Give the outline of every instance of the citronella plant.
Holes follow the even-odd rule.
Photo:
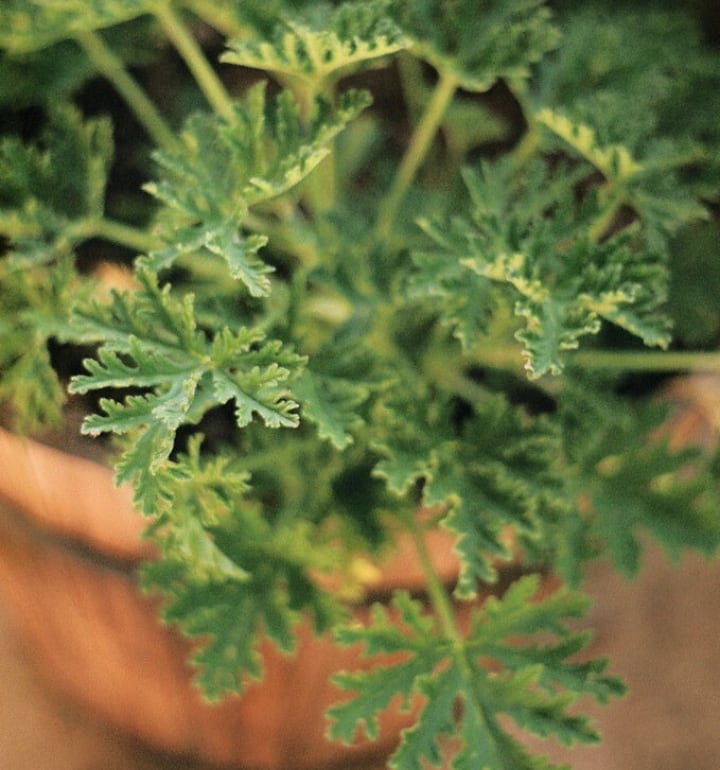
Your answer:
[[[706,288],[718,283],[717,255],[696,245],[712,239],[720,173],[720,62],[687,9],[613,2],[544,4],[539,0],[176,0],[5,0],[0,7],[0,93],[4,106],[0,152],[0,394],[19,430],[61,420],[67,390],[88,407],[84,434],[114,434],[118,484],[130,484],[162,556],[142,571],[145,587],[165,594],[164,617],[203,642],[194,659],[200,689],[215,700],[262,675],[259,635],[292,652],[296,623],[305,615],[343,644],[363,642],[369,655],[404,651],[402,662],[361,673],[338,672],[336,683],[352,694],[329,712],[328,739],[352,742],[362,729],[375,738],[378,715],[398,697],[424,703],[389,762],[396,770],[451,762],[454,768],[551,768],[551,762],[528,754],[509,725],[568,744],[598,740],[590,722],[569,707],[584,694],[603,702],[624,690],[602,661],[577,660],[588,636],[567,625],[587,608],[578,593],[585,561],[605,554],[630,577],[641,567],[641,533],[649,532],[675,557],[688,546],[713,555],[720,540],[720,502],[712,457],[672,447],[657,429],[666,413],[648,393],[664,374],[719,366],[720,312]],[[400,591],[392,612],[376,606],[369,625],[349,624],[346,597],[318,578],[386,545],[399,532],[410,533],[426,574],[428,605]],[[423,533],[432,526],[452,531],[461,566],[455,586],[445,586],[434,572]],[[474,611],[466,628],[456,622],[452,601],[471,601],[511,558],[527,573]],[[109,292],[97,275],[107,261],[134,271]],[[537,601],[539,571],[553,570],[568,586]]]

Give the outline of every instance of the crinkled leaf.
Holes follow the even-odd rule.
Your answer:
[[[82,429],[88,433],[113,432],[122,434],[139,427],[158,432],[150,468],[156,471],[170,453],[174,433],[182,424],[195,423],[210,406],[234,400],[238,425],[244,428],[257,414],[269,427],[293,427],[297,425],[296,403],[289,398],[286,383],[304,359],[283,349],[278,342],[263,342],[263,334],[246,328],[233,332],[223,327],[210,339],[197,328],[191,296],[179,301],[170,294],[168,288],[161,289],[152,273],[139,270],[140,289],[132,296],[114,293],[112,303],[105,308],[98,305],[77,312],[75,329],[85,341],[102,341],[97,359],[89,359],[84,363],[89,374],[73,377],[70,391],[81,393],[108,388],[138,387],[148,389],[146,395],[128,395],[124,403],[106,399],[100,404],[105,414],[88,417]],[[139,473],[145,467],[139,455],[133,462],[135,449],[127,449],[125,477],[133,464]]]
[[[104,118],[84,120],[77,108],[65,105],[53,109],[37,143],[31,146],[14,137],[0,139],[0,233],[10,239],[13,250],[12,261],[19,263],[48,262],[58,253],[66,253],[71,245],[88,238],[82,224],[101,218],[104,210],[105,185],[113,150],[110,123]]]
[[[562,472],[558,462],[560,436],[549,422],[539,419],[528,424],[525,417],[497,397],[478,407],[476,415],[463,427],[464,439],[463,443],[449,442],[438,448],[436,466],[423,491],[424,502],[430,506],[445,504],[450,508],[444,524],[459,536],[456,549],[462,560],[457,592],[460,596],[468,597],[475,595],[478,579],[492,581],[497,576],[492,561],[509,558],[510,553],[505,531],[509,526],[520,539],[533,540],[540,536],[544,523],[556,520],[567,504],[563,491]]]
[[[573,472],[578,474],[574,482],[585,496],[590,513],[585,538],[603,545],[618,569],[633,577],[639,570],[642,551],[640,531],[645,529],[676,559],[684,549],[690,547],[711,554],[720,546],[720,522],[717,516],[718,490],[709,456],[703,456],[697,448],[673,449],[666,438],[651,437],[666,417],[666,410],[651,404],[626,404],[603,389],[571,384],[567,388],[561,414],[566,448]],[[583,556],[577,549],[587,548],[584,541],[564,544],[573,551],[575,561]]]
[[[301,406],[302,416],[316,425],[320,438],[327,440],[337,449],[341,450],[353,443],[355,434],[364,423],[362,415],[362,405],[367,402],[371,394],[379,385],[372,380],[373,355],[361,341],[341,336],[327,343],[312,355],[305,370],[295,385],[293,391]]]
[[[511,162],[484,166],[480,174],[468,171],[465,176],[473,202],[472,222],[456,217],[447,229],[428,223],[421,223],[455,273],[459,264],[486,281],[504,288],[524,326],[515,335],[525,344],[526,367],[532,377],[561,372],[564,352],[578,347],[580,337],[598,332],[603,318],[640,337],[648,345],[666,346],[669,340],[667,330],[668,323],[659,310],[666,293],[667,274],[664,257],[634,242],[631,232],[621,233],[600,243],[592,237],[592,224],[598,211],[593,195],[582,205],[576,204],[567,182],[577,178],[577,172],[549,171],[541,164],[531,167],[518,182]],[[416,281],[427,281],[422,271],[437,264],[439,257],[426,257],[422,251],[417,260],[420,276]],[[457,323],[452,313],[446,320]]]
[[[142,577],[145,590],[161,591],[166,599],[163,612],[166,621],[177,623],[186,634],[198,640],[199,647],[192,661],[197,668],[196,680],[206,698],[216,701],[229,692],[241,691],[249,678],[259,678],[263,670],[257,645],[264,634],[287,653],[295,647],[294,625],[298,622],[300,609],[310,609],[319,632],[340,617],[340,608],[308,578],[309,568],[317,563],[318,543],[309,543],[310,530],[301,526],[274,526],[264,519],[261,507],[248,498],[248,474],[233,469],[223,457],[210,461],[200,460],[197,443],[191,447],[190,455],[170,464],[157,475],[164,496],[151,531],[163,551],[163,560],[144,565]]]
[[[235,105],[232,120],[224,120],[215,115],[196,113],[187,120],[182,133],[183,149],[158,151],[155,156],[163,171],[161,181],[146,184],[145,188],[167,206],[159,223],[165,246],[142,259],[142,264],[155,271],[168,267],[181,256],[206,250],[225,259],[231,276],[242,281],[251,295],[257,297],[267,295],[270,288],[269,274],[274,269],[256,256],[268,239],[261,235],[245,235],[241,230],[249,207],[277,196],[299,183],[329,152],[328,144],[369,102],[361,92],[345,93],[335,111],[318,101],[308,127],[300,116],[300,108],[288,92],[282,92],[272,106],[267,103],[264,82],[252,87],[243,101]]]
[[[266,40],[250,36],[231,40],[228,45],[229,49],[220,59],[224,62],[261,69],[292,80],[306,80],[318,87],[330,80],[335,80],[350,73],[364,64],[396,53],[406,46],[405,38],[389,16],[388,10],[392,4],[387,0],[363,0],[354,2],[346,2],[336,6],[323,2],[317,2],[292,16],[285,9]]]
[[[392,413],[382,419],[389,435],[376,441],[375,448],[386,457],[375,466],[374,474],[386,479],[389,489],[397,494],[406,494],[415,482],[423,480],[422,501],[428,507],[443,506],[447,512],[443,523],[458,536],[456,548],[461,561],[461,571],[457,588],[458,595],[468,597],[475,594],[478,580],[493,581],[496,577],[495,561],[510,557],[507,529],[511,528],[519,539],[535,540],[540,536],[544,526],[565,515],[568,504],[560,463],[561,438],[556,427],[544,419],[530,420],[520,411],[509,406],[502,397],[488,395],[486,401],[475,405],[475,414],[466,421],[458,435],[452,436],[452,418],[450,410],[440,412],[438,425],[433,428],[428,413],[417,406]]]

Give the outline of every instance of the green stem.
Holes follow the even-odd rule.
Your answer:
[[[140,253],[145,253],[159,248],[161,242],[147,231],[107,218],[89,218],[76,221],[69,225],[66,234],[72,241],[80,241],[95,238],[100,238],[110,242],[118,244]]]
[[[709,372],[720,371],[720,352],[672,351],[621,351],[588,350],[572,353],[568,360],[573,364],[590,369],[599,369],[622,370],[642,372],[663,372],[686,371],[696,372],[705,371]]]
[[[720,352],[639,350],[633,351],[590,349],[568,352],[566,356],[567,364],[591,370],[602,370],[667,373],[678,372],[720,372]],[[467,360],[477,365],[522,370],[523,366],[519,348],[509,347],[495,347],[473,350]]]
[[[413,517],[408,517],[408,525],[425,580],[427,590],[431,604],[440,624],[443,634],[457,646],[462,646],[463,638],[456,621],[454,607],[443,584],[439,578],[431,559],[422,531]]]
[[[75,40],[83,49],[95,66],[113,85],[131,109],[138,120],[157,144],[162,147],[171,149],[177,146],[177,139],[155,106],[135,80],[129,74],[122,61],[106,44],[100,35],[92,31],[82,31],[75,34]]]
[[[221,33],[227,38],[241,36],[244,30],[235,18],[225,3],[215,5],[204,0],[187,0],[186,4],[193,13],[197,17],[210,27]]]
[[[599,242],[610,229],[619,211],[625,203],[624,190],[615,190],[611,198],[607,203],[606,207],[597,216],[588,229],[588,235],[593,242]]]
[[[426,86],[423,77],[421,62],[414,56],[408,53],[403,53],[398,57],[397,62],[399,76],[405,104],[412,124],[416,124],[421,118]]]
[[[422,533],[413,518],[410,522],[410,529],[416,551],[422,568],[431,605],[438,619],[443,634],[453,645],[453,656],[467,684],[469,691],[476,693],[477,679],[468,655],[466,641],[461,632],[456,619],[455,610],[446,590],[441,582],[433,565]],[[485,711],[479,698],[474,698],[466,702],[466,706],[475,712],[476,721],[486,723],[487,719]]]
[[[380,215],[375,229],[380,237],[386,237],[391,230],[403,199],[414,177],[425,158],[447,109],[458,86],[458,80],[451,74],[442,72],[432,96],[405,152],[389,192],[379,207]]]
[[[540,136],[537,127],[534,123],[528,123],[526,131],[522,138],[512,151],[512,161],[515,169],[520,169],[524,167],[532,157],[536,154],[540,147]]]
[[[515,81],[509,80],[508,86],[521,110],[526,124],[526,130],[523,136],[511,153],[514,166],[517,170],[523,168],[527,163],[540,149],[541,137],[537,122],[527,97],[524,81]]]
[[[140,253],[147,253],[160,247],[160,242],[156,237],[144,230],[107,218],[103,218],[93,223],[92,228],[93,235],[136,251]]]
[[[168,5],[160,5],[154,12],[164,31],[188,67],[208,102],[217,113],[229,121],[233,119],[232,101],[223,84],[209,63],[201,48],[180,19]]]

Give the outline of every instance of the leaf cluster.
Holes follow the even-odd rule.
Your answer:
[[[529,754],[509,726],[568,743],[598,739],[589,722],[570,707],[585,694],[602,701],[623,691],[620,683],[582,653],[590,637],[574,629],[587,604],[577,593],[587,560],[607,555],[629,577],[641,569],[643,532],[652,534],[674,558],[690,547],[712,556],[720,544],[718,466],[711,453],[677,447],[662,432],[666,414],[653,397],[629,397],[622,372],[657,362],[658,375],[675,369],[664,361],[718,335],[697,328],[684,297],[709,296],[683,249],[698,223],[710,218],[718,196],[717,53],[705,47],[687,10],[640,12],[622,4],[546,4],[539,0],[303,1],[11,0],[0,9],[0,101],[11,106],[11,121],[0,126],[0,397],[26,428],[60,419],[65,390],[86,406],[85,435],[113,435],[118,483],[130,483],[161,556],[142,570],[144,589],[163,595],[163,616],[195,640],[197,681],[207,698],[218,699],[262,675],[261,634],[291,653],[297,624],[309,614],[319,634],[333,628],[340,643],[360,644],[386,662],[369,671],[338,674],[336,682],[353,695],[331,710],[330,737],[352,743],[360,726],[375,739],[379,713],[399,702],[414,718],[390,762],[392,767],[552,768],[550,761]],[[347,624],[346,598],[364,592],[350,565],[383,550],[399,531],[412,536],[429,585],[426,604],[399,590],[389,608],[375,607],[369,625]],[[122,182],[122,164],[147,148],[114,148],[112,120],[83,113],[80,88],[98,74],[114,85],[131,114],[155,144],[136,216],[114,220],[107,189]],[[503,562],[518,560],[530,571],[552,570],[572,587],[540,598],[537,577],[525,576],[480,605]],[[460,566],[453,586],[442,586],[424,552],[425,527],[449,530]],[[103,287],[96,269],[109,242],[113,260],[128,269],[123,286]],[[85,362],[58,372],[58,342]],[[180,73],[154,54],[171,46],[187,67]],[[453,603],[473,603],[466,625],[453,620]],[[169,92],[153,101],[151,84],[163,81]],[[28,114],[42,116],[41,126],[27,127]]]

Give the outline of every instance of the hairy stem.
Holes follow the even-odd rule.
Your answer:
[[[458,80],[451,73],[441,73],[434,92],[415,130],[401,162],[388,194],[380,204],[376,232],[382,237],[386,237],[392,228],[402,201],[419,168],[424,160],[449,105],[458,87]]]
[[[153,103],[139,85],[128,72],[124,64],[109,47],[98,33],[91,31],[76,32],[75,39],[105,78],[113,84],[152,139],[161,147],[171,149],[177,146],[177,139]]]
[[[180,19],[168,5],[160,5],[155,11],[156,16],[166,34],[188,67],[211,107],[220,115],[229,121],[233,116],[232,101],[223,84],[209,63],[201,48]]]

